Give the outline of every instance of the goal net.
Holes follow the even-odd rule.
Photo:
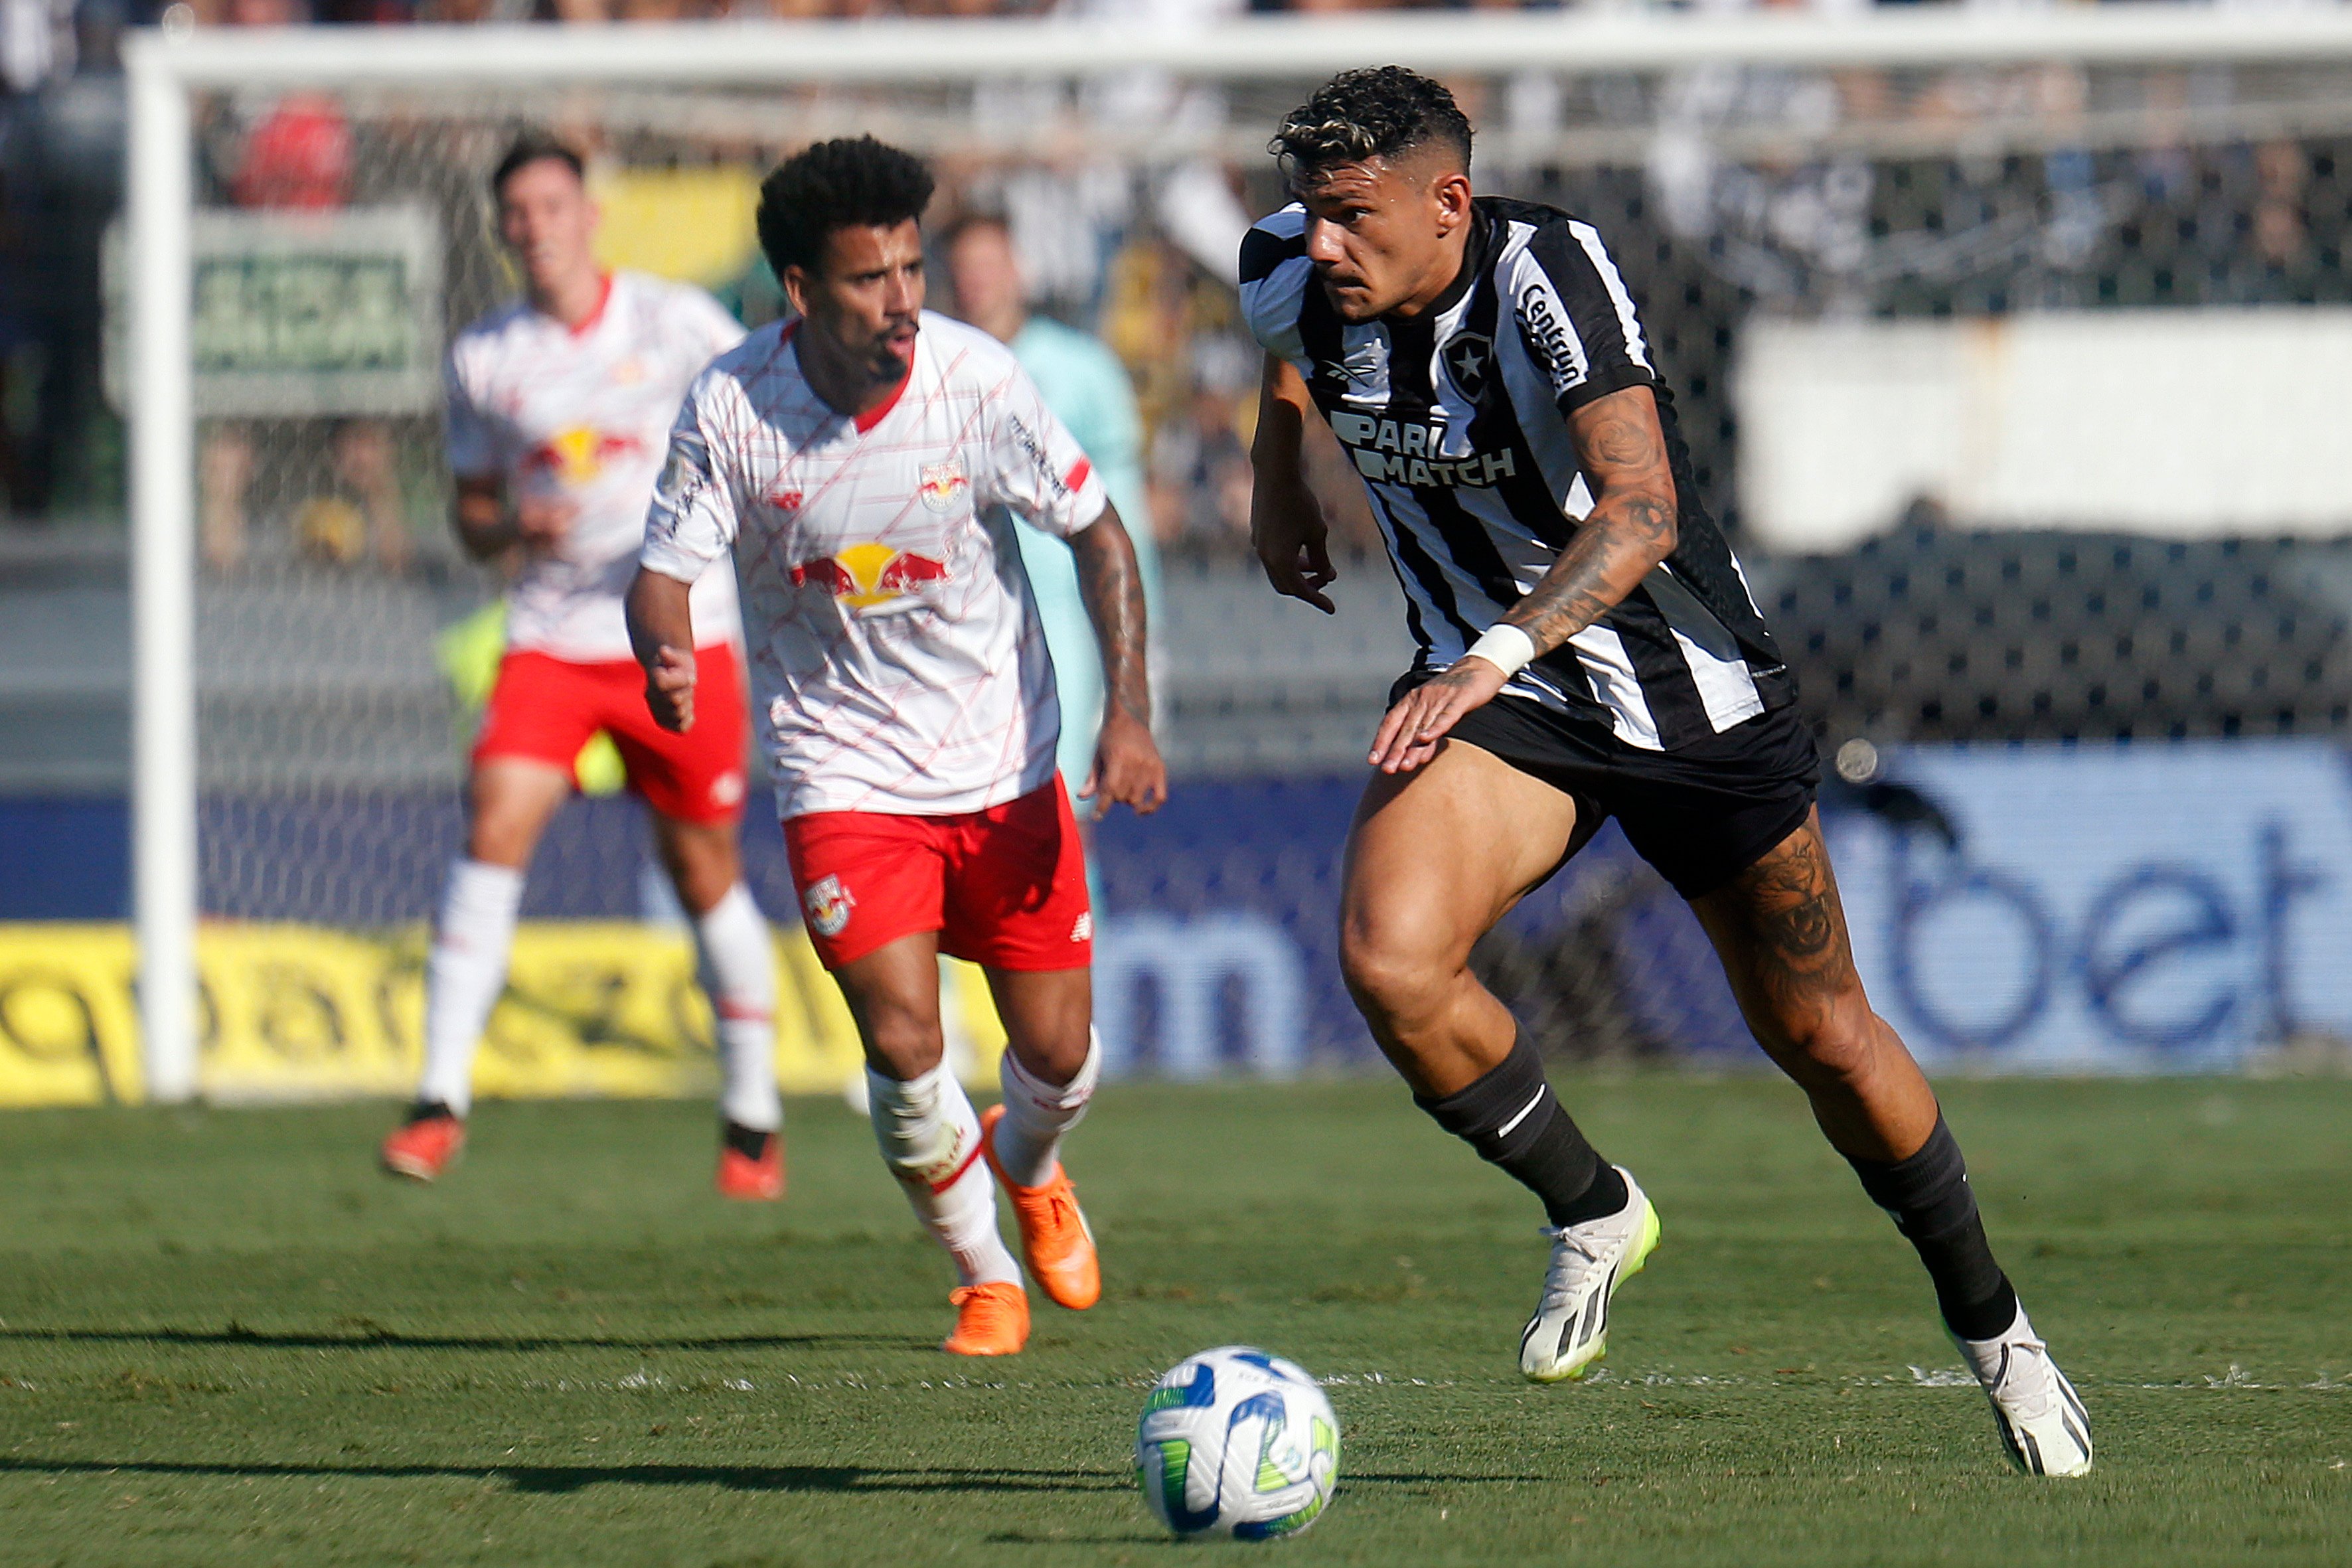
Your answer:
[[[150,38],[134,55],[134,211],[117,271],[131,313],[114,363],[139,437],[141,917],[151,1071],[164,1096],[202,1085],[215,1093],[404,1089],[414,1065],[423,927],[461,837],[463,752],[500,644],[498,574],[455,549],[440,434],[440,353],[453,332],[517,289],[494,237],[487,174],[519,132],[552,131],[589,156],[606,261],[699,284],[755,326],[782,308],[751,232],[759,176],[811,140],[867,132],[929,158],[941,180],[929,229],[980,213],[1006,221],[1041,310],[1101,336],[1127,366],[1145,431],[1139,474],[1164,564],[1162,707],[1179,802],[1160,824],[1108,824],[1098,854],[1121,1037],[1138,1071],[1291,1070],[1367,1059],[1332,954],[1336,851],[1364,737],[1408,651],[1373,525],[1335,465],[1322,470],[1347,555],[1337,627],[1265,595],[1246,556],[1247,448],[1258,362],[1236,313],[1234,253],[1244,224],[1284,200],[1264,146],[1279,117],[1339,66],[1394,60],[1444,75],[1478,126],[1478,187],[1566,205],[1601,227],[1643,301],[1708,503],[1733,524],[1767,612],[1779,614],[1826,742],[2058,734],[2091,683],[2124,691],[2153,653],[2116,652],[2086,588],[2084,669],[2016,659],[1958,585],[1942,625],[1860,635],[1853,605],[1946,594],[1942,577],[1891,591],[1831,563],[1905,513],[1953,526],[2169,535],[2224,595],[2249,591],[2211,529],[2163,510],[2184,479],[2017,497],[1962,431],[1975,363],[1949,322],[2032,313],[2081,324],[2099,357],[2099,314],[2346,304],[2352,62],[2346,37],[2280,18],[2104,16],[1850,20],[1836,26],[1458,18],[1244,26],[1160,40],[1054,24],[559,31],[438,29]],[[639,813],[594,756],[532,868],[515,981],[484,1057],[487,1092],[681,1089],[707,1075],[707,1032],[682,936],[645,937],[667,917]],[[1603,849],[1517,915],[1478,960],[1550,1050],[1733,1049],[1742,1036],[1695,928],[1636,861]],[[2248,651],[2199,650],[2202,674],[2131,703],[2149,733],[2342,726],[2341,616],[2253,624]],[[786,966],[788,1082],[822,1088],[855,1061],[844,1017],[804,950],[773,822],[751,811],[746,854]],[[2286,485],[2228,524],[2273,534],[2326,531],[2344,509]],[[2096,455],[2139,408],[2063,400],[2055,450]],[[2066,574],[2026,532],[2011,556],[1966,549],[1952,572]],[[1859,417],[1870,454],[1852,474],[1819,451]],[[2310,416],[2273,383],[2261,414],[2301,432]],[[991,1026],[976,990],[956,1004],[982,1048]],[[1843,405],[1816,396],[1834,366],[1859,388]],[[2159,361],[2205,353],[2157,326]],[[1890,409],[1882,386],[1944,389]],[[955,306],[935,255],[933,305]]]

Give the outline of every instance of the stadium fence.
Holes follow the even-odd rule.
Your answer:
[[[138,1003],[147,1097],[183,1100],[199,1089],[198,921],[209,918],[372,931],[413,928],[453,847],[466,691],[479,679],[495,585],[446,546],[436,356],[446,335],[512,288],[490,237],[485,174],[517,130],[550,126],[585,143],[625,258],[719,288],[754,321],[779,303],[747,249],[749,190],[767,163],[815,137],[869,131],[930,156],[943,174],[942,208],[1007,215],[1051,310],[1102,331],[1138,376],[1171,580],[1166,698],[1173,757],[1202,808],[1105,840],[1105,891],[1140,950],[1192,946],[1201,973],[1156,976],[1157,1061],[1190,1072],[1233,997],[1280,1068],[1350,1048],[1324,922],[1349,763],[1402,656],[1379,562],[1356,560],[1337,638],[1264,601],[1235,551],[1235,488],[1255,370],[1229,298],[1238,226],[1279,201],[1263,147],[1278,116],[1333,69],[1393,60],[1448,77],[1478,120],[1481,187],[1567,204],[1601,223],[1642,291],[1711,503],[1743,532],[1759,599],[1780,623],[1827,748],[1955,740],[2339,733],[2346,722],[2345,566],[2328,543],[2352,513],[2281,504],[2273,523],[2305,543],[2147,537],[2137,516],[1999,516],[1972,534],[1923,481],[1905,528],[1859,546],[1803,538],[1759,488],[1741,430],[1824,350],[1799,333],[1782,381],[1742,353],[1750,322],[1945,321],[2032,312],[2345,305],[2352,185],[2352,13],[2123,5],[2034,11],[1885,9],[1844,18],[1599,13],[1258,19],[1180,33],[1052,21],[145,34],[128,47],[131,176],[116,282],[128,312],[115,380],[132,427],[133,805]],[[1540,1037],[1561,1047],[1638,1055],[1667,1037],[1736,1037],[1727,997],[1678,984],[1706,967],[1696,931],[1636,864],[1605,850],[1480,954]],[[634,916],[643,858],[612,814],[590,807],[541,858],[540,912]],[[1290,934],[1296,970],[1244,973],[1267,943],[1257,920]],[[1853,504],[1889,526],[1910,470]],[[1332,485],[1349,541],[1372,542],[1343,482]],[[1689,990],[1694,1016],[1627,1005]],[[273,186],[256,137],[287,137]],[[303,152],[340,144],[338,169]]]

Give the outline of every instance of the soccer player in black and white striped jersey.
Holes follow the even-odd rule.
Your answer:
[[[1404,594],[1420,655],[1392,692],[1348,849],[1341,932],[1346,979],[1376,1037],[1429,1114],[1543,1199],[1554,1245],[1544,1293],[1520,1340],[1522,1371],[1545,1383],[1580,1376],[1604,1352],[1610,1296],[1657,1242],[1657,1215],[1628,1173],[1601,1160],[1556,1099],[1508,1013],[1467,967],[1475,942],[1615,816],[1633,846],[1694,907],[1764,1050],[1807,1092],[1821,1128],[1922,1257],[1948,1327],[1990,1397],[2005,1447],[2029,1472],[2078,1475],[2093,1458],[2087,1418],[1990,1252],[1958,1146],[1917,1065],[1863,994],[1813,805],[1818,763],[1786,668],[1725,540],[1695,493],[1670,398],[1628,284],[1594,227],[1550,206],[1473,195],[1468,121],[1440,84],[1394,67],[1343,73],[1286,120],[1272,143],[1296,201],[1251,230],[1241,252],[1244,310],[1268,357],[1255,450],[1254,544],[1276,589],[1330,611],[1325,522],[1300,468],[1304,420],[1325,417],[1360,474]]]

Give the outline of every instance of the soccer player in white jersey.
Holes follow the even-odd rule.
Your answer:
[[[526,868],[547,824],[573,789],[573,759],[599,730],[611,734],[652,816],[656,847],[690,920],[719,1037],[724,1119],[717,1181],[722,1194],[749,1200],[782,1197],[781,1110],[773,1069],[773,959],[767,925],[741,881],[737,840],[748,740],[734,578],[724,569],[700,576],[692,588],[704,721],[688,736],[660,730],[646,712],[621,605],[643,542],[645,512],[684,390],[711,357],[742,340],[738,323],[702,291],[641,275],[603,271],[592,252],[596,216],[576,153],[551,141],[528,137],[509,150],[491,178],[500,233],[526,280],[525,297],[482,318],[457,337],[447,363],[447,441],[459,538],[478,558],[520,552],[520,569],[509,595],[508,648],[472,753],[467,848],[451,870],[426,970],[425,1068],[415,1106],[381,1147],[387,1170],[420,1180],[436,1179],[463,1147],[475,1047],[503,986]]]
[[[1087,1105],[1099,1068],[1090,1020],[1091,917],[1074,812],[1055,765],[1059,724],[1052,663],[1013,533],[1014,515],[1070,542],[1104,665],[1107,709],[1084,795],[1150,812],[1165,797],[1165,772],[1150,733],[1144,603],[1133,545],[1088,462],[1007,349],[980,331],[925,311],[919,218],[933,184],[921,163],[866,137],[813,145],[763,183],[758,233],[798,319],[760,330],[702,374],[678,414],[628,610],[649,707],[664,725],[694,733],[706,718],[692,647],[700,625],[688,586],[732,550],[745,595],[751,668],[792,864],[813,942],[856,1016],[867,1063],[871,1116],[885,1161],[956,1266],[958,1323],[943,1348],[958,1354],[1012,1354],[1026,1342],[1030,1312],[1017,1267],[998,1237],[992,1172],[1013,1198],[1028,1271],[1057,1303],[1083,1310],[1100,1293],[1095,1249],[1057,1150]],[[937,957],[942,952],[982,965],[1008,1036],[999,1106],[981,1119],[943,1062]]]
[[[1296,202],[1255,226],[1242,248],[1243,310],[1269,356],[1253,462],[1255,546],[1275,588],[1329,611],[1324,521],[1298,466],[1304,421],[1322,416],[1349,451],[1389,545],[1421,651],[1371,742],[1372,772],[1350,833],[1342,892],[1341,965],[1374,1036],[1431,1116],[1544,1201],[1554,1247],[1545,1288],[1518,1342],[1522,1372],[1542,1383],[1581,1377],[1605,1351],[1612,1297],[1659,1239],[1657,1213],[1629,1173],[1601,1159],[1548,1084],[1540,1060],[1468,964],[1476,940],[1577,853],[1608,817],[1692,906],[1760,1046],[1806,1093],[1820,1129],[1921,1257],[1948,1329],[1990,1395],[2008,1452],[2032,1474],[2081,1475],[2094,1458],[2088,1418],[1992,1254],[1959,1149],[1927,1079],[1864,993],[1813,803],[1818,763],[1785,667],[1726,542],[1700,501],[1636,305],[1599,231],[1559,209],[1473,194],[1470,124],[1444,86],[1399,67],[1343,72],[1285,120],[1273,142]]]

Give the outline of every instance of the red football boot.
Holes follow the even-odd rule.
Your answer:
[[[771,1202],[783,1198],[787,1184],[780,1133],[740,1127],[730,1122],[724,1127],[715,1181],[716,1189],[721,1196],[738,1201]]]
[[[990,1282],[954,1289],[950,1301],[959,1309],[958,1327],[941,1346],[947,1352],[970,1356],[994,1356],[1018,1353],[1024,1347],[1031,1325],[1025,1293],[1016,1283]]]
[[[1072,1184],[1058,1161],[1045,1182],[1033,1188],[1013,1183],[998,1163],[993,1136],[1005,1110],[1000,1103],[982,1115],[982,1150],[1001,1187],[1011,1198],[1019,1227],[1024,1265],[1051,1300],[1068,1310],[1087,1310],[1100,1298],[1100,1280],[1097,1251]]]
[[[415,1107],[405,1123],[386,1136],[381,1147],[381,1163],[387,1173],[424,1183],[435,1181],[455,1163],[464,1149],[466,1139],[465,1121],[444,1105],[433,1104]]]

